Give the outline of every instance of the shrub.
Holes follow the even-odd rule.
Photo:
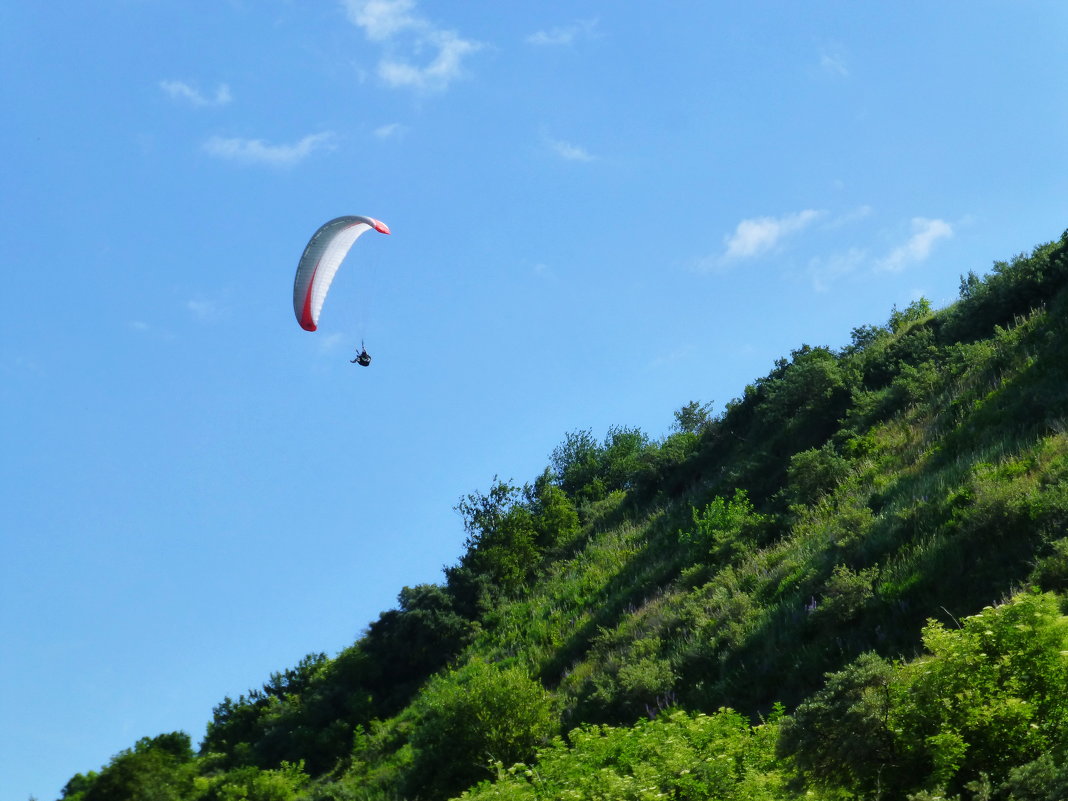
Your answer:
[[[756,531],[767,518],[755,511],[745,490],[737,489],[730,500],[717,496],[700,511],[696,507],[692,511],[693,527],[692,531],[680,531],[678,535],[681,542],[694,547],[698,551],[720,559],[728,558],[736,552],[747,550],[752,546]]]
[[[784,797],[783,780],[774,763],[774,741],[778,727],[775,719],[753,728],[744,717],[727,708],[710,715],[673,710],[653,720],[640,721],[632,727],[585,726],[569,733],[566,743],[559,738],[540,752],[537,763],[498,767],[498,780],[494,783],[486,782],[463,796],[466,801],[547,801],[559,799],[614,801],[667,798],[683,801],[770,801]]]
[[[417,724],[411,740],[414,751],[411,779],[413,796],[427,790],[440,795],[454,794],[490,775],[490,765],[497,763],[508,765],[530,759],[538,746],[543,744],[556,732],[557,726],[552,696],[522,669],[517,667],[506,668],[478,660],[433,679],[416,703]]]

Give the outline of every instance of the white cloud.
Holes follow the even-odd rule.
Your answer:
[[[531,273],[538,280],[550,282],[555,282],[559,281],[559,275],[556,269],[544,262],[537,262],[530,267]]]
[[[389,39],[405,29],[422,27],[427,23],[411,13],[415,6],[414,0],[347,0],[345,4],[350,21],[363,29],[368,38],[374,41],[381,41]]]
[[[825,72],[842,77],[849,77],[850,73],[848,66],[840,53],[823,50],[820,55],[820,66]]]
[[[851,248],[845,252],[833,254],[828,257],[816,257],[809,262],[808,273],[811,279],[814,290],[818,292],[825,292],[829,290],[832,283],[841,279],[848,275],[858,271],[864,264],[867,258],[867,252],[860,248]]]
[[[203,299],[194,299],[186,302],[186,309],[193,314],[193,316],[202,321],[214,320],[219,318],[221,311],[217,303],[211,300]]]
[[[482,47],[477,42],[461,39],[453,31],[434,31],[429,35],[423,37],[424,41],[433,44],[437,49],[437,55],[424,66],[418,66],[403,59],[386,58],[379,62],[378,75],[390,87],[403,87],[427,90],[442,90],[463,74],[462,67],[462,58]]]
[[[129,320],[127,323],[128,328],[139,335],[162,341],[174,341],[176,337],[172,332],[158,327],[143,320]]]
[[[739,222],[733,234],[725,238],[726,249],[722,259],[729,261],[755,257],[771,251],[787,236],[802,230],[824,214],[824,212],[810,209],[776,218],[762,217],[743,220]]]
[[[386,139],[399,136],[406,132],[407,128],[399,123],[390,123],[378,127],[373,132],[374,136],[381,139]]]
[[[948,223],[939,219],[929,219],[917,217],[911,220],[913,234],[906,243],[896,248],[876,265],[877,270],[895,272],[900,271],[910,264],[923,261],[928,258],[935,243],[941,239],[953,237],[953,227]]]
[[[212,137],[204,145],[205,151],[215,157],[251,164],[267,164],[273,166],[291,166],[303,160],[315,151],[332,147],[335,136],[332,132],[322,132],[306,136],[294,144],[270,145],[259,139]]]
[[[571,25],[538,31],[526,37],[527,43],[539,46],[564,46],[573,44],[577,39],[585,37],[592,36],[598,23],[597,19],[577,21]]]
[[[869,216],[873,213],[873,208],[866,204],[840,214],[826,225],[831,228],[836,228],[850,224],[863,219]]]
[[[369,40],[380,43],[385,51],[377,67],[378,77],[390,87],[424,90],[442,90],[463,74],[463,59],[482,48],[481,43],[460,37],[455,31],[440,28],[416,12],[414,0],[343,0],[349,20],[362,29]],[[423,55],[428,51],[434,52],[429,61]]]
[[[346,342],[346,336],[340,332],[333,332],[319,338],[320,350],[326,352],[334,351]]]
[[[566,160],[585,162],[593,161],[595,157],[582,147],[565,141],[552,139],[547,139],[547,144],[557,155]]]
[[[206,96],[193,86],[180,81],[165,81],[159,83],[160,88],[173,99],[183,101],[197,107],[214,106],[222,106],[232,102],[232,96],[229,87],[225,84],[219,84],[213,96]]]

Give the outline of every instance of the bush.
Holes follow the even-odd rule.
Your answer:
[[[138,741],[133,748],[124,750],[118,754],[97,774],[75,776],[64,789],[62,798],[66,801],[142,801],[147,798],[156,801],[186,801],[192,798],[195,767],[189,736],[183,732],[175,732],[151,738],[145,737]]]
[[[874,595],[873,586],[878,574],[878,568],[870,568],[856,572],[843,565],[838,565],[833,569],[832,574],[825,583],[820,599],[813,613],[813,620],[828,620],[837,624],[844,623],[854,618]]]
[[[784,721],[778,747],[780,755],[791,759],[802,775],[824,786],[843,787],[861,794],[878,795],[878,791],[895,783],[905,784],[907,779],[898,758],[898,746],[889,724],[892,697],[890,690],[895,677],[892,665],[873,653],[863,655],[841,671],[827,674],[826,685],[798,707],[794,715]]]
[[[1052,543],[1052,553],[1038,561],[1032,578],[1042,590],[1063,592],[1068,589],[1068,538],[1063,538]]]
[[[681,542],[694,547],[699,553],[711,555],[714,559],[728,559],[737,552],[750,549],[758,536],[758,528],[766,521],[766,517],[756,512],[745,490],[737,489],[730,500],[717,496],[700,511],[696,507],[692,511],[693,527],[692,531],[680,531],[678,535]]]
[[[566,743],[559,738],[540,752],[536,765],[499,766],[498,782],[486,783],[463,796],[468,801],[527,801],[564,799],[610,801],[668,798],[684,801],[770,801],[781,797],[782,779],[774,764],[773,743],[778,729],[775,721],[752,728],[744,717],[726,708],[712,715],[692,714],[676,710],[652,720],[640,721],[632,727],[586,726],[570,732]]]
[[[302,764],[292,764],[284,762],[278,770],[261,770],[251,766],[239,768],[229,772],[207,778],[196,779],[197,793],[197,801],[294,801],[300,791],[308,782],[308,776],[304,773]]]
[[[413,796],[427,791],[440,796],[452,795],[491,775],[490,766],[495,763],[508,765],[530,759],[538,746],[543,745],[558,730],[552,696],[522,669],[517,667],[505,668],[478,659],[432,680],[416,703],[417,722],[411,741],[414,751],[410,791]]]
[[[1068,662],[1064,652],[1068,645],[1068,621],[1061,617],[1056,598],[1051,595],[1022,595],[1008,603],[965,619],[960,629],[949,629],[933,621],[924,630],[923,640],[931,655],[910,663],[903,670],[895,716],[903,747],[937,773],[942,768],[947,789],[959,789],[985,771],[995,783],[1006,779],[1011,769],[1051,752],[1062,752],[1068,744]],[[959,740],[958,753],[946,762],[948,737]]]

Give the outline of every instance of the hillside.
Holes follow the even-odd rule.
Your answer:
[[[468,536],[464,552],[438,585],[408,586],[356,643],[333,657],[315,653],[238,699],[223,699],[196,750],[188,733],[143,738],[99,770],[72,777],[62,799],[311,800],[489,798],[960,798],[1062,799],[1068,796],[1068,422],[1068,238],[962,277],[959,301],[935,311],[925,299],[891,311],[886,324],[855,327],[844,349],[801,345],[717,414],[693,400],[676,411],[674,433],[659,440],[623,425],[600,437],[582,430],[566,435],[543,474],[522,487],[501,481],[458,502]]]

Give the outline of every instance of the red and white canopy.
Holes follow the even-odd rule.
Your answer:
[[[294,283],[294,311],[299,324],[307,331],[317,331],[319,316],[330,286],[340,265],[357,239],[365,232],[372,229],[385,234],[391,233],[384,222],[362,216],[343,216],[330,221],[318,229],[308,243],[298,265]]]

